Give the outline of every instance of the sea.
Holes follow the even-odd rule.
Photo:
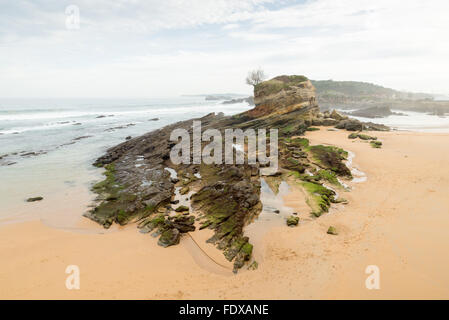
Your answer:
[[[0,168],[0,224],[37,219],[53,227],[70,228],[76,224],[81,212],[86,212],[94,196],[90,191],[91,185],[102,178],[102,169],[96,168],[91,164],[109,148],[126,140],[128,136],[135,137],[175,122],[203,116],[212,112],[222,112],[226,115],[236,114],[253,108],[246,103],[222,104],[221,100],[206,100],[204,96],[184,96],[174,98],[154,99],[0,99]],[[27,203],[26,198],[41,196],[45,199],[39,202]]]
[[[128,136],[135,137],[175,122],[203,116],[212,112],[222,112],[226,115],[236,114],[252,108],[248,103],[222,104],[222,100],[207,101],[204,96],[182,96],[182,97],[158,99],[0,99],[0,224],[37,219],[52,227],[73,229],[80,218],[80,212],[87,211],[95,196],[90,190],[91,186],[102,178],[102,169],[91,166],[93,162],[109,148],[126,140]],[[449,132],[449,117],[440,117],[422,113],[398,111],[407,114],[403,116],[394,116],[378,119],[357,118],[363,121],[371,121],[388,125],[398,130],[404,130],[438,132]],[[44,200],[32,203],[26,202],[26,198],[42,196]]]

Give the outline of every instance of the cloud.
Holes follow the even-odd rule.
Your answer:
[[[449,44],[445,39],[449,31],[449,21],[446,17],[449,7],[447,0],[419,1],[380,0],[374,1],[354,0],[277,1],[237,0],[166,0],[72,1],[80,10],[80,30],[66,30],[65,25],[65,6],[59,1],[18,1],[3,3],[0,16],[0,96],[93,96],[142,97],[202,92],[250,92],[243,79],[249,69],[262,66],[271,77],[280,74],[304,74],[312,78],[370,81],[395,88],[419,91],[448,92],[449,65],[446,61],[449,53]]]

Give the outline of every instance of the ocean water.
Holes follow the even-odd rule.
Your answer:
[[[393,112],[405,114],[406,115],[392,115],[388,117],[382,118],[376,118],[374,119],[362,117],[351,117],[359,120],[365,122],[372,122],[386,125],[394,129],[399,130],[423,132],[449,132],[449,116],[442,117],[434,115],[430,115],[425,113],[416,112],[399,110],[392,110]],[[351,112],[356,110],[339,110],[345,112]]]
[[[202,116],[212,112],[222,112],[227,115],[234,114],[250,109],[247,103],[224,105],[219,101],[207,101],[201,96],[168,99],[130,99],[126,100],[90,99],[70,99],[32,100],[18,99],[10,100],[0,99],[0,167],[0,224],[36,218],[40,218],[49,225],[65,228],[71,226],[79,218],[80,212],[85,212],[93,196],[89,190],[91,185],[100,179],[102,170],[92,166],[92,163],[110,147],[124,141],[127,136],[135,137],[174,122]],[[27,204],[26,199],[34,196],[44,196],[44,201]],[[153,121],[154,117],[160,120]]]

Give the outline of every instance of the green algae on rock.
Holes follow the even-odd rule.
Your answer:
[[[189,207],[185,206],[186,205],[182,205],[178,207],[175,209],[176,212],[180,212],[189,211]]]
[[[286,221],[287,226],[297,226],[299,222],[299,217],[292,215],[293,216],[289,216]]]
[[[377,137],[372,136],[358,132],[359,133],[351,133],[348,137],[349,139],[353,139],[360,138],[362,140],[377,140]]]
[[[337,229],[335,227],[331,226],[330,226],[327,231],[327,234],[336,235],[338,235]]]
[[[381,148],[382,144],[382,142],[380,141],[371,141],[370,144],[373,148]]]
[[[39,196],[37,197],[32,197],[27,199],[26,202],[34,202],[43,200],[43,197]]]
[[[314,145],[315,146],[310,146],[306,149],[311,153],[316,164],[324,169],[328,169],[332,171],[341,176],[352,177],[351,172],[343,162],[343,160],[347,160],[348,152],[340,148],[332,146]]]

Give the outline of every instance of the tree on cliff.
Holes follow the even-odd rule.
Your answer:
[[[250,71],[247,76],[246,79],[246,83],[249,85],[255,86],[265,80],[266,76],[263,70],[259,68],[260,69]]]

